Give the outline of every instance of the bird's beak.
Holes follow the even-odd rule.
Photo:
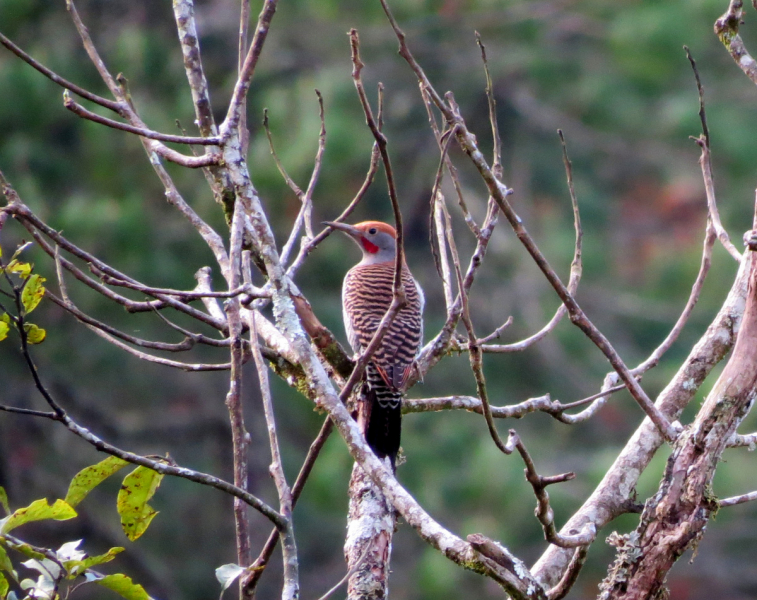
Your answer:
[[[348,224],[333,222],[324,221],[323,224],[330,226],[335,229],[339,230],[356,239],[360,237],[363,234],[360,230],[353,226]]]

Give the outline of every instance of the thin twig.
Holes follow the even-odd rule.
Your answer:
[[[61,423],[70,431],[83,439],[100,451],[134,464],[144,466],[162,474],[186,479],[221,490],[241,500],[258,511],[269,519],[278,527],[283,526],[284,522],[280,514],[264,502],[248,492],[219,478],[200,472],[189,469],[168,464],[161,460],[155,460],[123,450],[104,441],[86,428],[81,426],[72,419],[67,412],[51,395],[42,381],[37,367],[30,353],[26,334],[23,328],[23,322],[20,322],[19,332],[21,336],[21,347],[23,356],[36,388],[51,408],[52,413],[41,413],[35,416],[42,416]]]
[[[263,124],[269,143],[269,148],[278,169],[287,184],[299,199],[301,207],[296,218],[288,239],[283,248],[280,257],[282,264],[287,264],[289,257],[304,224],[305,232],[305,238],[302,244],[306,244],[314,237],[312,225],[312,195],[320,173],[323,155],[325,151],[326,135],[323,99],[319,90],[315,90],[319,104],[320,127],[317,152],[314,161],[314,168],[306,191],[302,190],[292,179],[285,170],[274,148],[272,136],[269,126],[268,113],[267,108],[264,112]]]
[[[583,331],[607,358],[625,383],[634,399],[668,440],[675,440],[679,432],[658,410],[633,376],[615,349],[608,340],[586,315],[555,272],[524,226],[521,218],[517,215],[508,201],[508,196],[513,192],[495,176],[479,148],[475,137],[468,129],[452,95],[448,92],[443,100],[436,92],[427,77],[412,55],[405,41],[405,36],[393,16],[385,0],[380,0],[386,14],[400,44],[400,55],[406,60],[428,92],[434,103],[444,115],[449,127],[456,126],[456,136],[461,148],[469,157],[476,167],[487,186],[491,195],[497,203],[521,242],[566,306],[572,322]]]
[[[673,344],[686,324],[699,298],[706,277],[710,268],[712,251],[716,237],[716,231],[711,218],[708,216],[703,245],[703,251],[699,270],[688,299],[683,310],[674,326],[666,338],[652,353],[645,361],[631,371],[635,376],[639,376],[658,364],[662,356]]]
[[[24,61],[53,82],[85,99],[89,100],[114,112],[120,115],[124,116],[124,104],[101,97],[65,79],[37,61],[10,40],[0,32],[0,43]]]
[[[265,0],[255,28],[253,39],[239,74],[227,112],[226,118],[220,127],[222,137],[225,139],[234,134],[246,109],[246,100],[248,91],[274,15],[279,0]]]
[[[395,264],[393,286],[393,295],[395,299],[399,299],[401,309],[406,303],[405,292],[402,277],[403,268],[405,263],[404,237],[402,219],[393,171],[387,147],[387,140],[373,115],[371,107],[361,79],[361,72],[364,65],[360,59],[359,46],[359,39],[357,30],[353,28],[350,32],[351,57],[353,65],[352,76],[366,119],[368,126],[372,133],[380,151],[385,172],[389,195],[394,217],[396,236]]]
[[[472,233],[478,238],[480,235],[480,228],[471,214],[466,203],[459,177],[457,170],[447,154],[444,162],[453,184],[456,194],[459,206],[465,221]],[[420,90],[428,116],[429,124],[433,132],[438,145],[441,151],[443,141],[443,135],[436,120],[433,110],[432,103],[424,87],[420,85]]]
[[[356,562],[348,571],[343,578],[317,600],[327,600],[343,586],[350,578],[354,574],[359,570],[372,549],[371,545],[367,544],[362,556]]]
[[[490,406],[491,415],[495,418],[521,418],[531,412],[539,411],[547,413],[563,422],[569,422],[564,418],[570,416],[563,413],[566,411],[592,402],[598,398],[607,396],[626,388],[621,384],[577,401],[566,403],[551,399],[549,394],[529,399],[514,405],[502,406]],[[402,409],[404,413],[435,412],[446,410],[464,410],[483,415],[483,408],[480,398],[472,396],[447,396],[404,400]]]
[[[446,212],[444,208],[445,197],[439,192],[437,192],[433,201],[433,218],[434,228],[430,231],[435,231],[436,235],[438,252],[438,268],[441,278],[444,292],[446,309],[448,314],[451,310],[454,302],[455,296],[453,285],[453,280],[450,267],[445,232],[447,226],[446,221]],[[437,257],[436,251],[433,256]],[[432,249],[435,247],[432,242]]]
[[[352,200],[344,210],[333,222],[343,222],[354,210],[365,195],[372,184],[379,165],[381,156],[378,148],[378,144],[374,142],[371,154],[371,158],[368,171],[362,185]],[[291,265],[287,270],[287,275],[292,278],[304,262],[305,259],[333,230],[332,226],[327,226],[318,234],[302,246],[298,255]],[[379,111],[381,108],[381,104],[379,104]]]
[[[475,32],[476,41],[480,49],[486,80],[486,94],[488,103],[490,124],[492,129],[493,150],[492,169],[496,176],[501,179],[503,175],[502,160],[502,146],[496,114],[496,101],[494,93],[492,80],[489,69],[485,46],[478,31]]]
[[[107,118],[88,110],[74,101],[68,93],[64,91],[64,105],[66,109],[83,118],[109,127],[155,140],[180,144],[213,145],[220,145],[220,137],[196,137],[165,134],[155,131],[134,126]],[[217,159],[209,155],[205,155],[194,158],[198,159],[182,166],[205,166],[217,163]],[[184,157],[188,160],[192,157]]]
[[[568,284],[568,290],[573,296],[576,292],[582,275],[582,241],[583,233],[580,218],[580,213],[573,182],[572,165],[567,152],[567,147],[562,130],[557,130],[561,143],[568,187],[574,219],[575,241],[574,252]],[[482,347],[483,352],[494,353],[502,353],[519,352],[528,348],[548,335],[562,319],[567,311],[566,304],[561,304],[550,321],[539,331],[525,339],[507,345],[487,345]]]
[[[741,261],[741,254],[734,246],[721,222],[717,206],[712,169],[710,139],[709,131],[706,118],[704,99],[704,93],[697,67],[688,47],[684,46],[689,61],[695,76],[700,104],[699,114],[702,126],[702,135],[697,138],[692,138],[701,148],[700,165],[702,171],[707,199],[709,215],[718,237],[724,247],[737,262]]]
[[[232,437],[234,482],[241,489],[248,490],[248,453],[250,438],[245,426],[242,399],[242,384],[243,351],[241,307],[238,297],[226,301],[224,305],[229,329],[231,369],[226,403],[229,413]],[[237,202],[234,207],[229,248],[229,267],[224,276],[229,289],[235,289],[240,286],[242,275],[242,248],[244,233],[244,209],[241,202]],[[246,506],[235,499],[233,512],[235,527],[238,565],[249,565],[252,561],[250,540],[249,517]],[[281,533],[289,529],[289,514],[282,514],[282,520],[278,527]]]
[[[556,586],[546,592],[549,600],[562,600],[570,591],[575,583],[588,555],[588,545],[577,547],[573,556],[563,576]]]
[[[212,291],[192,291],[176,290],[165,288],[157,288],[127,281],[106,275],[100,277],[105,284],[114,286],[123,287],[157,297],[162,295],[177,296],[184,301],[207,298],[231,298],[242,295],[246,295],[252,298],[270,298],[270,292],[247,284],[244,284],[233,290],[216,292]]]
[[[295,506],[316,461],[325,443],[333,430],[333,422],[327,417],[323,424],[319,433],[311,445],[292,488],[292,506]],[[244,582],[245,595],[252,596],[259,580],[279,540],[278,530],[274,528],[257,559],[253,562],[249,569],[250,575]]]
[[[530,483],[537,498],[536,516],[542,525],[546,540],[562,548],[570,548],[587,545],[594,541],[596,534],[596,529],[593,524],[589,524],[581,531],[572,532],[566,535],[558,533],[554,523],[554,514],[549,502],[549,498],[545,488],[549,485],[575,479],[575,474],[571,472],[556,476],[544,477],[537,474],[533,461],[515,430],[511,429],[508,436],[507,447],[511,451],[517,449],[526,466],[525,472],[527,481]]]
[[[752,492],[748,493],[737,496],[727,498],[719,501],[718,503],[721,508],[740,504],[757,500],[757,490]]]
[[[182,342],[177,343],[173,343],[158,342],[146,340],[127,334],[88,315],[80,310],[69,301],[65,301],[48,290],[46,290],[45,297],[73,315],[76,319],[84,323],[106,332],[115,337],[139,347],[170,352],[181,352],[189,350],[195,346],[195,341],[191,336],[186,336]]]
[[[293,600],[299,597],[299,568],[292,519],[293,502],[291,490],[286,480],[281,455],[267,368],[259,349],[255,315],[253,311],[250,339],[252,352],[258,375],[258,383],[262,398],[269,439],[272,461],[269,469],[274,481],[278,494],[281,514],[286,522],[286,527],[279,530],[279,535],[282,545],[282,553],[284,588],[282,595],[282,600]]]
[[[119,338],[137,346],[161,350],[172,350],[165,347],[157,347],[158,343],[145,341],[123,333],[90,317],[78,309],[68,296],[63,275],[62,260],[56,253],[56,271],[61,294],[61,300],[47,290],[46,295],[57,304],[71,313],[97,335],[117,347],[135,356],[139,359],[190,372],[228,370],[232,367],[230,363],[213,364],[187,363],[167,359],[136,350],[119,340]],[[189,348],[193,346],[195,342],[191,341]]]

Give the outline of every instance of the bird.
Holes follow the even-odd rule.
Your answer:
[[[367,365],[363,377],[363,410],[367,413],[362,423],[364,435],[368,444],[379,458],[389,457],[392,469],[396,471],[396,458],[400,447],[402,399],[423,339],[423,325],[422,316],[425,302],[423,292],[407,266],[402,264],[402,276],[407,302],[399,311]],[[324,222],[349,236],[362,250],[362,260],[347,272],[343,282],[342,297],[344,324],[352,350],[360,354],[368,346],[392,302],[396,255],[396,229],[389,224],[377,221],[366,221],[353,225],[336,222]]]

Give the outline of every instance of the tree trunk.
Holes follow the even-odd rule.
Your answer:
[[[380,490],[357,463],[354,465],[349,487],[349,504],[347,534],[344,549],[349,575],[347,600],[383,600],[388,597],[388,585],[392,540],[395,524],[395,511]],[[366,431],[368,402],[363,400],[358,403],[360,412],[358,421],[362,431]],[[390,468],[389,459],[385,458],[386,464]]]

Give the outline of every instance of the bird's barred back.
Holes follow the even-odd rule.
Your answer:
[[[354,351],[360,352],[369,344],[392,300],[394,263],[389,262],[380,264],[358,265],[350,270],[344,280],[343,295],[346,326],[350,343]],[[404,268],[402,273],[408,304],[400,310],[373,357],[373,363],[385,372],[392,382],[399,382],[414,360],[422,341],[422,319],[423,299],[408,269]],[[386,397],[387,403],[395,401]]]

